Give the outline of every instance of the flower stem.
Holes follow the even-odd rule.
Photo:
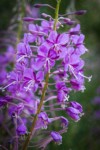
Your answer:
[[[61,0],[57,0],[57,4],[55,12],[55,20],[53,29],[56,31],[56,25],[58,21],[59,8],[60,6]]]
[[[40,103],[38,107],[36,115],[35,114],[34,119],[31,127],[29,136],[27,138],[25,143],[23,147],[23,150],[27,150],[28,145],[30,140],[35,127],[36,122],[38,117],[38,115],[41,111],[41,107],[42,107],[45,96],[46,90],[48,86],[49,74],[51,73],[48,72],[46,76],[45,84],[43,89],[41,98]]]
[[[25,0],[20,0],[22,1],[18,0],[18,4],[21,5],[17,7],[19,7],[20,18],[18,26],[17,37],[17,43],[15,44],[18,44],[20,40],[23,26],[22,23],[22,19],[24,15],[25,9]]]

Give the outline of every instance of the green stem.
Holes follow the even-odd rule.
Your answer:
[[[15,44],[18,44],[20,40],[22,31],[22,26],[23,28],[22,21],[23,16],[24,18],[25,6],[25,0],[21,0],[21,1],[18,0],[19,5],[20,5],[18,9],[19,9],[20,19],[22,20],[19,20],[18,28],[17,35],[17,43]]]
[[[37,112],[35,116],[34,115],[34,119],[30,130],[30,133],[27,138],[22,149],[23,150],[27,150],[28,145],[30,141],[31,137],[35,127],[38,116],[38,115],[41,111],[41,110],[44,100],[46,92],[48,86],[49,76],[50,73],[48,72],[46,75],[45,83],[44,87],[42,91],[42,95],[40,100],[40,104],[38,106]],[[57,3],[56,11],[55,12],[55,16],[54,29],[56,32],[56,25],[58,21],[58,18],[59,8],[61,0],[58,0]]]
[[[55,20],[53,29],[56,31],[56,25],[58,21],[59,9],[61,1],[62,0],[57,0],[57,4],[55,14]]]
[[[29,136],[27,138],[25,143],[23,147],[23,150],[27,150],[28,145],[30,140],[35,127],[36,122],[38,117],[38,115],[41,111],[41,107],[42,107],[45,96],[46,90],[48,86],[49,74],[48,72],[46,75],[46,77],[45,84],[43,90],[42,89],[42,94],[39,106],[38,107],[36,115],[35,114],[34,119],[31,127]]]

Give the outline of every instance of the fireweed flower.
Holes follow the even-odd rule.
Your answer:
[[[48,47],[44,45],[42,45],[38,51],[38,54],[36,60],[35,68],[39,70],[41,67],[45,67],[43,68],[47,70],[45,71],[49,71],[51,67],[53,67],[55,64],[55,60],[58,58],[54,50],[50,49],[48,49]]]
[[[41,112],[38,116],[37,122],[36,125],[36,129],[40,128],[45,129],[47,129],[48,124],[51,122],[50,118],[48,118],[48,116],[45,112]]]
[[[77,109],[73,107],[70,107],[66,108],[66,111],[69,116],[76,121],[80,120],[80,116],[81,112]]]
[[[19,43],[17,47],[18,50],[17,54],[17,58],[18,56],[17,62],[22,60],[22,59],[26,57],[30,57],[32,54],[32,52],[30,46],[26,43]]]
[[[31,68],[25,68],[23,75],[24,80],[23,83],[24,81],[23,85],[24,83],[24,88],[27,90],[31,90],[29,89],[33,87],[33,90],[36,91],[38,87],[38,84],[42,82],[40,81],[42,81],[44,77],[44,73],[41,71],[37,72],[37,74],[35,74]]]
[[[68,100],[68,96],[69,88],[67,88],[65,83],[63,82],[57,82],[56,84],[57,92],[57,96],[58,102],[62,102]]]
[[[47,42],[46,44],[50,47],[53,48],[55,52],[56,52],[58,56],[62,58],[63,57],[65,56],[66,52],[66,44],[67,44],[69,39],[69,35],[64,33],[62,34],[57,34],[57,32],[56,31],[52,31],[52,33],[51,31],[48,37]]]
[[[5,65],[1,67],[0,82],[0,92],[7,96],[0,97],[0,107],[7,105],[8,116],[7,121],[12,122],[12,117],[15,122],[14,126],[15,132],[13,134],[17,143],[20,142],[20,137],[29,133],[27,139],[24,146],[25,149],[30,140],[38,135],[39,141],[43,141],[42,146],[39,145],[39,147],[46,147],[53,139],[57,144],[62,143],[62,138],[61,134],[67,131],[69,122],[67,118],[68,117],[58,116],[55,111],[65,111],[73,120],[78,121],[83,114],[83,110],[81,105],[75,101],[69,101],[69,97],[70,91],[84,91],[85,88],[84,83],[86,77],[90,82],[91,78],[84,75],[84,67],[85,63],[81,57],[87,50],[84,44],[84,40],[85,36],[81,32],[79,23],[75,26],[60,34],[58,29],[64,25],[68,25],[65,22],[65,18],[58,17],[58,19],[53,19],[50,15],[46,14],[42,14],[43,18],[33,18],[34,21],[30,23],[30,18],[25,17],[23,20],[28,22],[28,29],[26,33],[24,33],[23,38],[20,43],[18,43],[16,50],[17,50],[15,58],[15,52],[11,49],[12,53],[4,60],[2,56],[0,60]],[[48,131],[49,125],[50,127],[54,121],[59,122],[60,120],[60,125],[61,131]],[[6,71],[6,62],[14,55],[14,68],[10,71]],[[47,139],[43,138],[45,132],[47,136]],[[37,19],[40,22],[37,25]],[[10,97],[9,101],[6,97]],[[29,125],[29,131],[27,130]],[[23,144],[19,147],[21,148]]]

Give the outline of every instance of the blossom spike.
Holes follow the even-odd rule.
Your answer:
[[[88,77],[84,76],[84,68],[83,70],[85,64],[83,60],[82,55],[87,52],[84,41],[85,37],[81,32],[80,24],[69,18],[68,19],[68,15],[81,15],[86,13],[86,11],[82,10],[71,12],[65,15],[59,15],[59,9],[61,0],[57,0],[57,4],[56,9],[48,4],[35,4],[33,9],[27,6],[27,10],[30,14],[30,16],[26,15],[27,17],[22,16],[24,23],[27,22],[27,26],[23,38],[17,45],[16,52],[12,46],[9,47],[6,52],[0,55],[0,88],[2,96],[0,96],[0,106],[1,110],[0,123],[4,123],[7,128],[3,127],[6,131],[7,138],[5,140],[10,138],[14,139],[12,145],[12,149],[19,149],[17,147],[21,137],[25,142],[23,148],[20,142],[19,148],[23,150],[26,150],[32,138],[36,137],[37,143],[38,148],[45,148],[52,140],[58,144],[62,144],[62,138],[61,134],[65,133],[67,130],[69,122],[67,118],[63,116],[57,116],[57,111],[65,111],[67,115],[71,117],[75,122],[79,121],[81,117],[84,113],[81,104],[75,101],[71,101],[69,98],[70,93],[76,91],[82,91],[85,89],[84,82],[85,82],[84,78],[86,78],[90,81],[92,76]],[[30,10],[40,11],[35,8],[40,8],[43,7],[48,7],[55,10],[55,18],[46,13],[42,13],[42,18],[36,17],[33,12],[35,12]],[[61,127],[61,131],[52,131],[48,130],[48,126],[52,126],[53,121],[59,122],[57,124],[57,128]],[[12,131],[12,135],[10,137],[9,135],[8,127]],[[5,41],[9,42],[8,38],[2,40]],[[66,31],[61,33],[63,27]],[[64,26],[68,25],[69,25],[69,29]],[[0,133],[2,134],[4,133],[3,137],[5,137],[5,132]],[[6,108],[4,114],[3,107]],[[17,40],[13,35],[14,41]],[[10,43],[12,39],[10,36]],[[29,131],[26,131],[28,127]],[[5,141],[6,144],[9,141]],[[9,33],[7,36],[11,34]]]

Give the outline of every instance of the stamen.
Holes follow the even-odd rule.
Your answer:
[[[45,103],[51,100],[57,99],[57,96],[52,96],[50,97],[43,102]]]
[[[64,82],[69,83],[71,82],[65,77],[63,79]]]
[[[4,91],[5,91],[5,89],[12,85],[16,83],[16,81],[14,81],[4,87],[0,87],[1,90]]]
[[[87,81],[90,82],[92,77],[92,75],[88,77],[79,72],[79,75],[89,80]]]
[[[66,107],[66,105],[65,104],[61,104],[61,108],[65,109]]]
[[[57,70],[51,73],[51,76],[54,75],[62,73],[64,73],[64,70],[62,69],[58,69],[60,70]]]
[[[26,55],[25,55],[21,57],[16,61],[18,62],[25,58],[26,57],[28,56]]]
[[[81,113],[80,116],[81,117],[85,114],[83,113]]]
[[[70,96],[66,94],[64,98],[64,101],[68,101]]]
[[[68,65],[72,73],[75,77],[78,81],[78,79],[76,75],[75,75],[73,67],[69,64],[70,65]]]
[[[28,86],[23,88],[26,90],[27,91],[31,90],[31,87],[34,85],[35,81],[33,80],[32,80],[28,82]]]
[[[86,88],[83,86],[82,87],[82,91],[83,93]]]
[[[30,45],[30,47],[38,49],[38,46]]]
[[[49,58],[46,58],[46,61],[44,65],[44,67],[45,69],[47,65],[48,66],[47,69],[48,67],[48,72],[50,72],[50,63]]]

